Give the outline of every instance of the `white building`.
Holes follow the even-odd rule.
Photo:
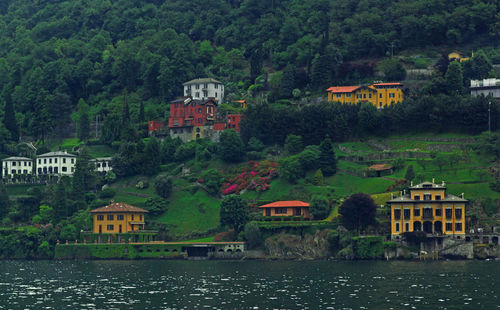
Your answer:
[[[113,157],[103,157],[101,158],[97,158],[92,160],[92,161],[96,166],[96,171],[101,173],[105,173],[108,171],[112,170],[111,164],[112,158]]]
[[[194,99],[201,100],[205,100],[209,98],[214,98],[218,104],[219,103],[223,102],[224,94],[224,86],[221,82],[211,78],[199,78],[201,79],[196,79],[183,83],[184,87],[184,96],[190,96]]]
[[[486,96],[490,95],[494,98],[500,98],[500,79],[490,78],[492,79],[475,80],[471,80],[470,90],[471,96],[475,96],[474,97],[482,95]]]
[[[51,152],[37,156],[36,162],[37,166],[37,175],[71,175],[74,173],[76,161],[76,155],[70,154],[65,151],[58,151],[54,152]]]
[[[2,160],[2,177],[4,178],[8,177],[12,177],[16,175],[29,175],[33,174],[33,160],[29,158],[23,157],[10,157]]]

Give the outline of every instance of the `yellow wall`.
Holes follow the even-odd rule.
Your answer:
[[[445,190],[443,189],[428,189],[424,188],[422,189],[412,189],[411,192],[411,199],[415,199],[415,195],[418,195],[420,198],[420,200],[424,200],[424,195],[429,194],[431,195],[430,200],[435,200],[436,196],[440,196],[440,199],[444,199],[445,195]]]
[[[465,204],[463,203],[454,204],[446,202],[433,202],[429,203],[420,203],[416,204],[410,203],[392,203],[391,208],[391,235],[398,235],[408,231],[408,232],[414,232],[414,222],[419,221],[421,224],[421,231],[423,231],[424,222],[431,221],[434,228],[435,223],[439,221],[441,222],[441,230],[442,234],[447,235],[459,234],[461,235],[465,234]],[[424,218],[424,209],[429,207],[432,209],[432,218]],[[396,220],[395,215],[395,209],[401,209],[401,216],[399,220]],[[461,218],[456,218],[455,210],[460,208],[462,211]],[[410,218],[405,218],[404,209],[410,209]],[[451,218],[446,218],[446,209],[451,209],[452,213]],[[462,230],[456,230],[456,223],[462,223]],[[446,230],[446,223],[451,223],[452,225],[451,230]],[[414,212],[415,209],[420,209],[420,213],[417,217]],[[436,209],[441,208],[441,215],[436,215]],[[399,222],[399,231],[395,228]],[[408,230],[405,223],[409,224]]]
[[[93,233],[100,233],[99,227],[101,227],[101,233],[120,233],[120,224],[122,229],[121,233],[125,233],[133,231],[144,230],[144,223],[145,219],[144,213],[110,213],[93,213],[93,222],[94,226]],[[123,215],[123,220],[118,220],[118,215]],[[113,229],[108,231],[108,225],[113,225]],[[112,215],[113,219],[108,221],[108,215]],[[99,215],[103,215],[103,220],[98,220]],[[132,224],[129,222],[137,222],[142,224]]]
[[[395,86],[384,86],[385,88],[375,88],[371,85],[370,88],[376,91],[371,91],[365,88],[360,89],[355,91],[351,93],[334,93],[328,92],[328,101],[340,102],[344,104],[355,104],[359,102],[369,102],[376,106],[376,107],[381,108],[388,106],[394,103],[398,103],[403,101],[403,93],[401,87]],[[359,95],[362,98],[358,98]]]
[[[275,217],[288,216],[296,216],[295,209],[300,207],[286,207],[287,208],[263,208],[263,216],[271,216]],[[308,208],[301,207],[301,216],[305,218],[311,218],[311,216]],[[276,213],[276,209],[286,209],[286,213]],[[270,215],[267,215],[266,210],[270,209]]]

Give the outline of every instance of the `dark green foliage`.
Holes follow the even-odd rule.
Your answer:
[[[361,132],[367,135],[374,132],[377,127],[379,123],[379,119],[380,115],[376,107],[372,104],[367,103],[365,104],[361,104],[361,106],[358,114],[358,118]]]
[[[169,136],[168,136],[163,139],[163,140],[160,147],[160,153],[161,163],[165,164],[174,161],[177,148],[183,143],[180,139],[173,139]]]
[[[321,152],[320,151],[319,146],[315,145],[310,145],[305,148],[306,149],[299,154],[298,155],[298,159],[303,169],[307,171],[308,170],[314,169],[318,167],[319,165],[319,160]]]
[[[483,51],[479,50],[479,51],[475,52],[473,57],[469,60],[463,64],[463,74],[465,79],[468,80],[474,79],[475,80],[488,78],[491,71],[493,67],[491,61]]]
[[[182,144],[176,149],[174,157],[176,161],[182,162],[186,161],[195,157],[197,145],[195,141],[191,141],[191,142],[183,144]]]
[[[264,145],[260,140],[254,137],[252,137],[248,142],[247,146],[247,150],[251,151],[255,151],[258,152],[264,149],[265,146]]]
[[[315,220],[319,220],[324,219],[329,215],[331,209],[330,207],[329,200],[324,197],[318,196],[314,196],[311,201],[311,204],[310,211],[313,216]]]
[[[215,169],[210,169],[205,171],[201,174],[199,182],[207,189],[208,193],[214,196],[216,196],[220,195],[220,191],[223,179],[223,176]]]
[[[116,193],[116,190],[112,188],[108,187],[106,188],[104,188],[99,194],[99,198],[103,199],[110,198],[114,197]]]
[[[0,182],[0,219],[2,219],[8,213],[10,209],[11,203],[8,196],[4,186]]]
[[[172,191],[173,186],[172,183],[172,178],[167,175],[160,175],[155,178],[154,185],[155,192],[160,196],[164,198],[168,198],[170,195]]]
[[[154,136],[147,143],[144,152],[144,156],[145,160],[143,163],[142,170],[144,174],[149,175],[153,175],[159,172],[160,165],[161,161],[160,152],[160,145],[158,141]]]
[[[255,248],[262,244],[263,240],[263,236],[258,224],[254,222],[248,222],[244,227],[244,235],[245,239],[248,243],[249,248]]]
[[[303,149],[302,137],[293,134],[289,134],[291,135],[288,135],[285,141],[285,149],[288,153],[289,154],[295,154],[301,152]]]
[[[56,186],[53,198],[51,204],[54,209],[55,217],[55,221],[57,222],[62,219],[64,219],[72,215],[70,203],[67,198],[67,191],[66,189],[67,183],[61,179]],[[82,199],[85,189],[80,187],[79,179],[73,179],[73,192],[72,194],[76,201],[77,200]]]
[[[296,183],[300,179],[304,177],[304,171],[297,156],[292,156],[290,157],[281,159],[278,164],[279,175],[286,180],[291,183]]]
[[[324,185],[324,177],[322,172],[321,169],[319,169],[315,172],[313,180],[313,184],[319,186]]]
[[[447,90],[449,94],[461,94],[463,91],[464,86],[463,85],[463,75],[462,66],[458,61],[454,61],[449,64],[449,65],[445,75],[445,81]]]
[[[292,97],[295,86],[296,67],[292,64],[289,64],[286,68],[283,75],[280,86],[280,97],[283,98],[287,99]]]
[[[489,217],[491,217],[497,214],[498,212],[499,207],[498,202],[490,198],[486,198],[481,200],[481,206],[485,214]]]
[[[5,93],[1,95],[3,95],[5,103],[5,108],[4,112],[3,123],[5,127],[9,132],[10,134],[10,138],[14,141],[18,141],[19,139],[19,129],[16,120],[14,108],[12,99],[11,98],[11,94],[9,93],[10,89],[6,88],[5,89]]]
[[[78,110],[77,133],[78,139],[81,141],[87,141],[90,136],[90,128],[89,111],[89,107],[83,99],[80,99],[78,103]]]
[[[73,224],[67,224],[61,229],[60,236],[61,241],[67,241],[65,240],[72,241],[77,240],[78,236],[78,234],[76,228]]]
[[[409,165],[406,171],[405,178],[405,179],[409,181],[413,181],[415,178],[415,171],[414,173],[413,165]]]
[[[237,232],[241,231],[249,220],[249,212],[247,204],[240,196],[236,195],[232,195],[224,198],[225,199],[221,202],[220,213],[220,222],[221,226],[227,226],[233,229]]]
[[[382,71],[383,74],[386,81],[400,81],[405,79],[406,75],[406,71],[401,62],[396,58],[389,58],[380,62],[378,66],[378,70]]]
[[[244,146],[242,141],[238,133],[235,130],[231,129],[230,130],[226,130],[221,133],[219,146],[218,149],[219,154],[222,159],[227,162],[238,162],[242,160],[244,156]]]
[[[168,201],[162,198],[148,198],[145,203],[144,206],[147,211],[149,211],[148,215],[153,216],[157,216],[162,214],[167,211],[168,205]]]
[[[325,176],[330,176],[336,174],[336,159],[332,143],[328,135],[321,143],[319,147],[320,149],[320,154],[318,163],[320,168]]]
[[[330,253],[334,255],[340,250],[341,250],[340,239],[339,233],[336,231],[329,231],[327,235],[327,239],[329,246]]]
[[[351,195],[348,199],[347,198],[339,208],[339,213],[342,217],[341,219],[344,226],[349,229],[355,229],[359,230],[365,228],[369,225],[372,225],[376,223],[375,217],[376,215],[376,205],[371,196],[363,193],[360,193]]]
[[[77,159],[76,158],[75,171],[72,180],[72,196],[73,200],[82,200],[83,196],[86,191],[94,188],[95,182],[95,164],[91,162],[91,158],[86,148],[82,148],[79,155]]]
[[[358,259],[382,259],[384,256],[384,245],[382,237],[354,237],[352,240],[352,244],[353,252],[354,256]]]

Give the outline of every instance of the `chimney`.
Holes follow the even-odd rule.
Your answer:
[[[444,187],[445,186],[445,182],[443,180],[442,182],[442,186]]]
[[[432,178],[432,182],[434,185],[435,181],[435,178]]]
[[[411,181],[410,184],[410,186],[413,186],[413,181]]]

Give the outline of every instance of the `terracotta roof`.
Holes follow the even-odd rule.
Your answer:
[[[265,205],[259,206],[259,208],[263,208],[280,207],[310,207],[310,205],[311,204],[300,201],[276,201],[278,202],[270,203]]]
[[[350,93],[356,90],[362,86],[339,86],[337,87],[331,87],[327,89],[328,92],[335,93]]]
[[[240,103],[244,103],[247,101],[243,100],[236,100],[233,102]]]
[[[403,86],[403,84],[398,82],[393,82],[395,83],[379,83],[371,84],[374,86]]]
[[[385,164],[377,164],[369,167],[368,169],[377,171],[381,171],[388,170],[393,168],[393,166]]]
[[[149,211],[140,208],[134,207],[134,206],[123,203],[112,203],[108,205],[97,209],[91,210],[90,213],[98,213],[117,212],[131,212],[146,213]]]

